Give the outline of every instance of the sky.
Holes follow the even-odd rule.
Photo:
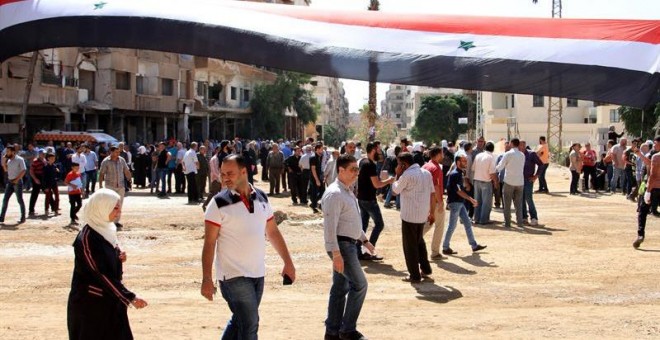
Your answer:
[[[425,13],[460,15],[524,17],[551,17],[552,0],[539,0],[537,4],[533,4],[531,0],[380,0],[380,10],[390,12]],[[645,19],[660,20],[660,0],[562,0],[562,18],[628,19]],[[368,95],[368,82],[342,79],[349,103],[349,109],[351,113],[357,112],[367,101]],[[312,0],[310,7],[354,10],[366,10],[370,0]],[[380,107],[380,101],[384,99],[389,84],[378,83],[377,98]]]

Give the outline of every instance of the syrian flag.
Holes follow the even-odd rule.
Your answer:
[[[202,0],[171,1],[151,0],[0,0],[0,60],[35,50],[59,47],[113,47],[157,50],[211,57],[318,75],[391,83],[564,97],[642,107],[651,106],[660,96],[660,20],[583,20],[453,16],[365,11],[337,11],[297,6],[232,1]]]

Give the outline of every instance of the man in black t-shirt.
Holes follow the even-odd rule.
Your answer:
[[[321,198],[324,192],[324,181],[322,167],[323,149],[323,145],[319,143],[315,145],[314,153],[312,157],[310,157],[310,167],[311,175],[309,180],[310,194],[310,199],[311,201],[310,206],[315,213],[318,213],[318,202]]]
[[[366,147],[367,159],[363,159],[359,164],[359,169],[357,193],[358,203],[360,209],[362,228],[366,233],[370,216],[374,221],[375,225],[368,242],[375,245],[384,227],[382,215],[377,200],[376,195],[377,189],[384,187],[394,182],[395,178],[390,176],[384,180],[381,179],[377,170],[377,166],[375,162],[379,149],[374,142],[369,142]],[[361,260],[382,260],[382,257],[361,252],[361,245],[358,245],[358,255]]]
[[[167,197],[166,188],[166,176],[168,172],[168,162],[170,161],[171,157],[170,153],[167,151],[166,146],[164,142],[160,142],[158,146],[158,151],[157,170],[157,178],[158,180],[154,181],[157,189],[159,180],[161,183],[162,189],[158,194],[157,193],[158,197]]]

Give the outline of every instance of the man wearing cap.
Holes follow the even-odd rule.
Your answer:
[[[25,207],[23,199],[23,178],[26,173],[26,166],[23,158],[17,155],[15,150],[15,146],[10,144],[6,149],[6,167],[8,183],[6,185],[2,208],[0,215],[0,223],[4,223],[4,222],[9,200],[15,192],[20,208],[20,219],[16,222],[20,224],[25,222]]]
[[[33,183],[33,189],[30,196],[29,209],[29,216],[35,216],[35,208],[36,202],[41,191],[43,187],[42,183],[44,175],[44,168],[46,164],[45,153],[43,149],[38,151],[38,157],[34,159],[30,167],[29,172],[31,178]]]

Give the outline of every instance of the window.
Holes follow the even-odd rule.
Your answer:
[[[394,116],[396,116],[396,118],[401,118],[401,114],[398,113]]]
[[[136,93],[139,94],[146,94],[145,89],[146,87],[147,89],[146,82],[147,84],[146,78],[140,75],[136,75]]]
[[[232,100],[236,100],[237,98],[237,88],[232,86],[230,89],[230,99]]]
[[[245,102],[249,102],[250,100],[250,90],[248,89],[244,89],[243,92],[243,101]]]
[[[611,109],[610,112],[610,122],[613,123],[620,122],[620,118],[618,109]]]
[[[131,78],[130,73],[126,72],[121,72],[117,71],[116,73],[115,71],[115,77],[116,89],[119,90],[130,90],[131,88]]]
[[[172,96],[174,93],[174,81],[171,79],[162,78],[164,79],[161,79],[161,94],[164,96]]]
[[[198,81],[197,84],[197,96],[206,98],[207,94],[207,86],[208,86],[206,82]]]
[[[515,108],[515,96],[513,93],[511,96],[511,108]]]
[[[578,99],[567,98],[567,107],[578,107]]]
[[[543,96],[535,95],[533,97],[533,107],[544,107],[544,98]]]

